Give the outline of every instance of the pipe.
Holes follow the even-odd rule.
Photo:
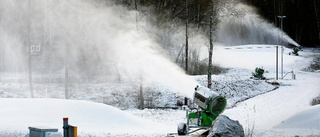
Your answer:
[[[68,117],[64,117],[66,118],[63,118],[63,137],[68,137],[68,131],[69,127],[68,122]]]
[[[294,79],[295,81],[296,78],[294,73],[293,70],[291,71],[286,73],[283,77],[283,80],[285,78],[287,74],[292,73],[292,79]]]

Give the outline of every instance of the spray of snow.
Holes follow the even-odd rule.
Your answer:
[[[1,31],[0,36],[0,48],[3,53],[4,67],[1,69],[10,70],[20,68],[26,73],[27,67],[27,60],[26,45],[29,32],[30,34],[30,43],[41,43],[41,54],[37,56],[32,56],[34,71],[42,67],[46,69],[39,72],[50,70],[51,73],[65,68],[65,63],[67,63],[71,73],[76,74],[82,77],[103,76],[110,80],[125,81],[132,81],[145,84],[156,83],[181,92],[185,95],[192,96],[192,89],[198,84],[186,75],[183,70],[170,61],[162,47],[153,40],[144,29],[136,29],[139,28],[148,27],[148,23],[143,15],[139,15],[138,27],[135,19],[139,13],[133,11],[129,11],[124,7],[115,5],[110,2],[103,2],[92,0],[72,0],[68,1],[60,0],[56,0],[52,1],[51,10],[46,5],[50,1],[33,0],[29,3],[25,1],[15,1],[5,0],[0,2],[1,16],[2,20],[0,24]],[[50,44],[46,44],[46,38],[45,34],[49,27],[50,31]],[[30,20],[30,33],[27,29]],[[13,60],[6,59],[10,56]],[[30,11],[30,18],[27,16]],[[30,10],[28,5],[31,5]]]
[[[238,3],[229,10],[224,10],[221,14],[221,21],[219,24],[219,28],[217,32],[218,41],[227,45],[232,45],[255,44],[264,44],[281,45],[285,45],[289,44],[297,46],[301,46],[293,40],[280,29],[276,27],[272,24],[263,19],[257,14],[255,9],[249,6],[242,4]]]

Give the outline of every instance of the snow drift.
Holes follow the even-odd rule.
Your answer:
[[[80,135],[84,135],[88,134],[100,136],[111,135],[124,135],[129,133],[132,134],[146,134],[152,135],[163,134],[167,131],[166,126],[158,123],[156,123],[137,117],[113,107],[103,104],[85,101],[56,99],[2,99],[0,101],[0,115],[1,113],[0,122],[0,132],[17,132],[28,133],[28,126],[45,126],[59,129],[59,132],[62,132],[62,117],[69,117],[69,124],[78,126],[78,131]]]

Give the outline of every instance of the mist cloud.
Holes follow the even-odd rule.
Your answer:
[[[0,37],[1,54],[3,55],[2,62],[6,67],[1,67],[2,71],[12,71],[12,68],[19,68],[23,72],[27,72],[27,57],[26,46],[28,35],[28,22],[30,17],[30,36],[31,42],[41,43],[41,51],[40,55],[32,56],[32,61],[33,71],[37,73],[56,73],[63,72],[67,63],[71,76],[86,78],[95,77],[104,77],[107,81],[134,82],[148,84],[155,83],[181,92],[186,95],[191,96],[197,83],[184,74],[183,70],[173,63],[163,52],[161,45],[154,41],[144,29],[137,29],[135,18],[138,13],[134,11],[129,11],[125,8],[114,4],[110,2],[103,2],[92,0],[52,0],[52,7],[45,6],[48,1],[38,0],[31,0],[30,16],[28,17],[29,10],[27,1],[17,1],[5,0],[0,3],[1,14],[0,12],[1,21],[0,28],[6,28],[1,30]],[[139,15],[139,26],[149,25],[143,15]],[[47,38],[45,32],[50,29],[50,44],[46,43]],[[9,62],[9,56],[16,60]]]

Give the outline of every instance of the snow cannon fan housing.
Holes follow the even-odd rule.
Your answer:
[[[219,95],[215,92],[210,90],[210,89],[205,87],[201,87],[197,86],[195,89],[194,98],[194,103],[196,103],[199,107],[205,111],[210,113],[211,114],[217,116],[223,112],[225,108],[227,103],[225,98]]]

